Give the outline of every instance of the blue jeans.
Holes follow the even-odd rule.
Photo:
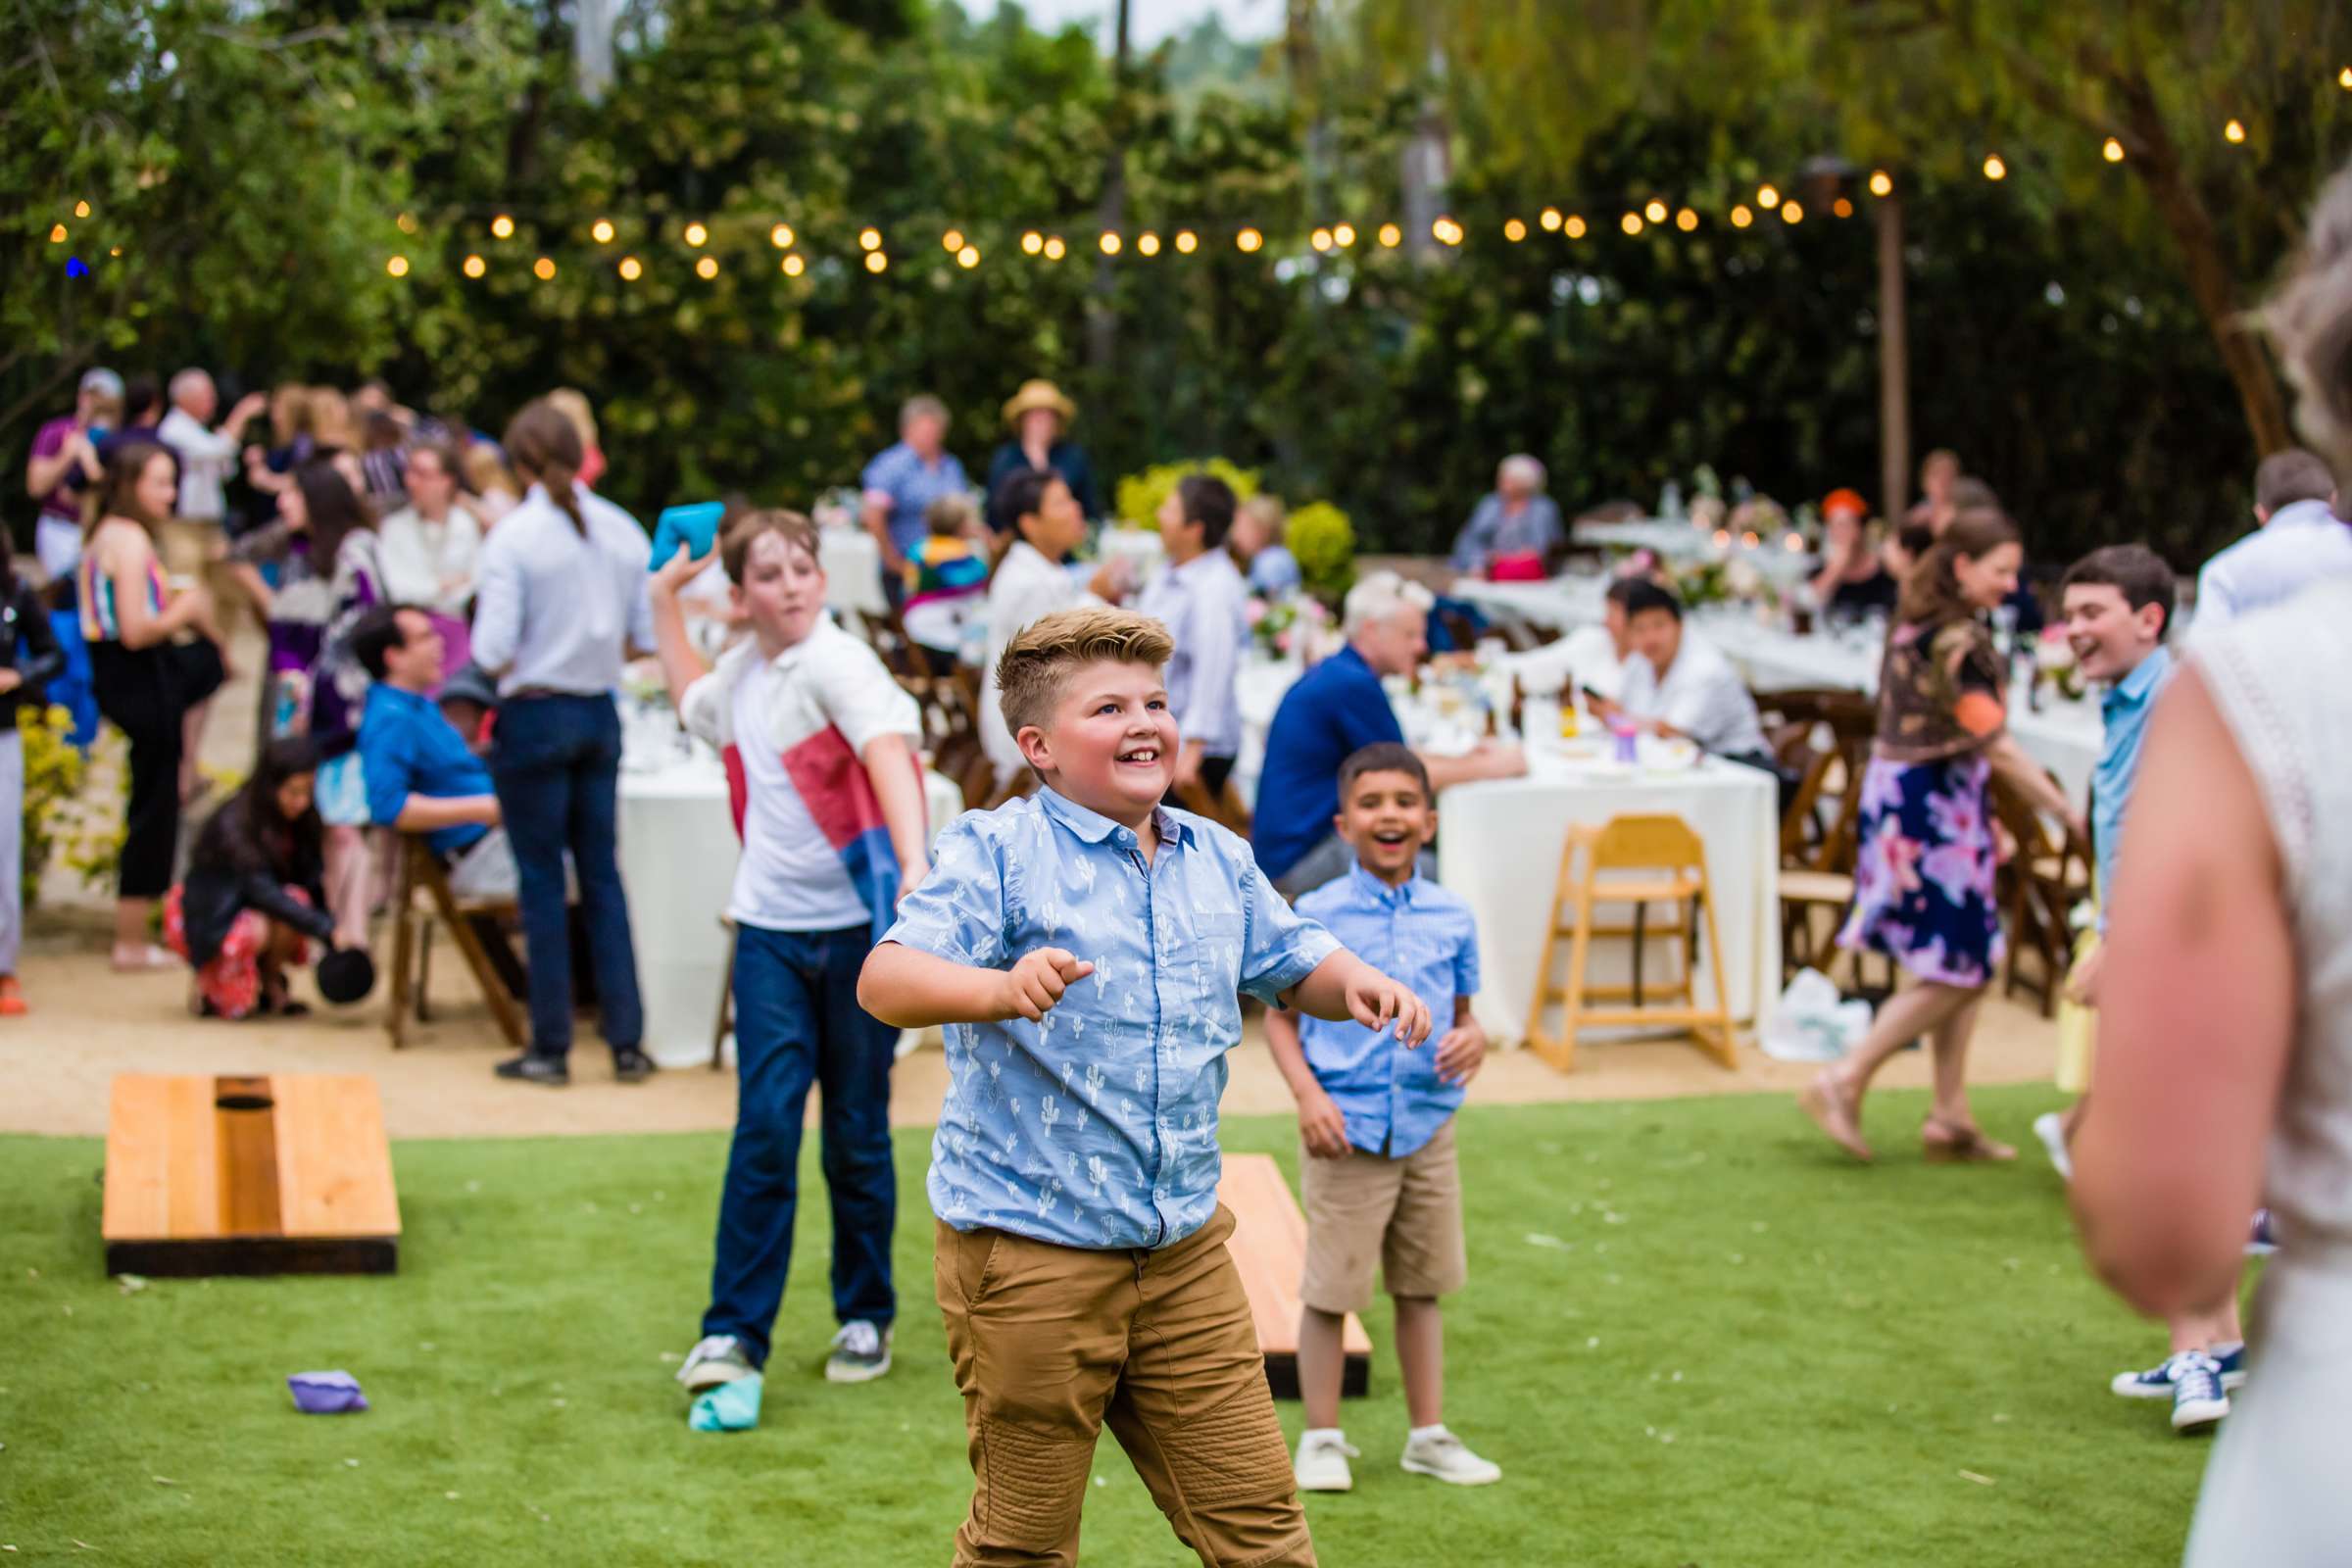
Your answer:
[[[744,924],[738,928],[733,977],[740,1102],[718,1216],[710,1302],[703,1321],[704,1335],[734,1335],[763,1366],[786,1283],[792,1249],[806,1102],[812,1083],[821,1089],[821,1166],[827,1183],[832,1224],[832,1288],[836,1319],[888,1325],[896,1313],[890,1262],[897,1194],[887,1109],[897,1032],[864,1012],[855,1000],[858,972],[872,945],[871,928],[864,925],[833,932],[782,932]]]
[[[528,958],[528,1001],[532,1051],[563,1056],[571,1045],[573,1001],[564,857],[570,851],[601,1004],[601,1033],[615,1052],[641,1044],[643,1019],[626,901],[616,861],[616,798],[621,730],[612,699],[569,695],[509,699],[498,710],[490,765],[496,794],[516,864],[519,902]]]

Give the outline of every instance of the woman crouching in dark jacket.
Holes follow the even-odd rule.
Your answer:
[[[307,736],[272,741],[263,752],[252,776],[205,824],[194,845],[184,882],[170,893],[165,909],[165,938],[196,970],[197,1009],[202,1015],[237,1019],[258,1013],[302,1014],[309,1008],[288,996],[287,970],[309,960],[308,940],[329,943],[334,927],[323,891],[323,828],[313,803],[318,754]]]

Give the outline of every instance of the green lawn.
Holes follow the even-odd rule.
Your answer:
[[[759,1434],[691,1436],[669,1359],[695,1339],[724,1141],[712,1135],[401,1144],[395,1151],[408,1237],[395,1278],[158,1282],[132,1294],[102,1278],[95,1141],[0,1138],[0,1537],[18,1555],[151,1564],[566,1562],[843,1565],[943,1563],[967,1492],[960,1418],[930,1296],[930,1223],[920,1195],[926,1134],[901,1136],[903,1317],[895,1374],[862,1390],[828,1387],[815,1372],[829,1331],[822,1197],[807,1214]],[[1507,1471],[1500,1486],[1459,1494],[1395,1469],[1404,1423],[1383,1313],[1374,1313],[1374,1396],[1346,1414],[1362,1458],[1356,1493],[1309,1503],[1325,1564],[1958,1565],[2177,1562],[2206,1447],[2172,1437],[2161,1407],[2113,1399],[2106,1378],[2164,1349],[2084,1275],[2054,1177],[2034,1152],[2010,1169],[1926,1167],[1907,1142],[1921,1100],[1890,1092],[1872,1101],[1881,1168],[1843,1164],[1781,1097],[1470,1110],[1462,1121],[1473,1284],[1449,1310],[1450,1423]],[[1090,1562],[1189,1563],[1107,1439],[1087,1508]],[[293,1414],[283,1376],[336,1366],[358,1374],[375,1409],[340,1419]],[[1987,1122],[2020,1140],[2047,1090],[1983,1094]],[[1288,1119],[1230,1122],[1227,1145],[1295,1158]]]

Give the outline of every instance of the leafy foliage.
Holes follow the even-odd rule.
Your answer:
[[[1199,474],[1221,479],[1232,489],[1237,500],[1249,500],[1260,489],[1257,471],[1243,468],[1219,457],[1158,465],[1119,479],[1116,489],[1115,514],[1125,526],[1156,531],[1158,510],[1184,479]]]
[[[1356,540],[1348,514],[1327,501],[1304,505],[1290,514],[1285,529],[1286,542],[1298,565],[1304,587],[1327,603],[1336,605],[1354,584]]]

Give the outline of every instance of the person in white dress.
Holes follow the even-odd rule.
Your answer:
[[[2352,1491],[2342,1486],[2343,1456],[2352,1441],[2352,689],[2331,675],[2352,667],[2352,577],[2334,576],[2290,601],[2200,637],[2155,712],[2115,890],[2092,1102],[2077,1146],[2074,1200],[2089,1260],[2128,1303],[2152,1316],[2212,1306],[2236,1288],[2251,1212],[2267,1200],[2279,1246],[2256,1294],[2248,1375],[2206,1474],[2185,1557],[2189,1568],[2313,1568],[2343,1563],[2352,1534]],[[2340,352],[2352,322],[2352,167],[2324,191],[2301,270],[2271,312],[2284,365],[2303,392],[2302,423],[2317,447],[2352,456],[2352,387]]]
[[[386,516],[378,525],[380,558],[386,587],[392,600],[461,617],[473,595],[482,532],[480,522],[460,496],[459,463],[453,451],[438,442],[419,442],[409,450],[406,470],[408,505]]]

